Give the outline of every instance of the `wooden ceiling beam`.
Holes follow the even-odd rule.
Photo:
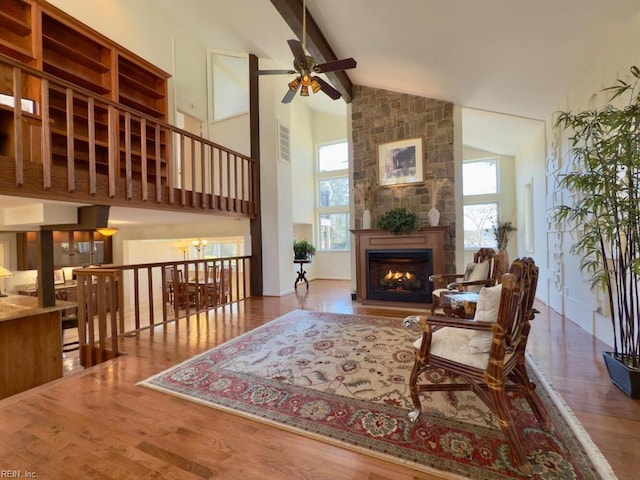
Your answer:
[[[319,64],[331,61],[339,60],[335,54],[313,18],[307,9],[306,16],[306,47],[309,53]],[[303,4],[301,0],[270,0],[273,5],[281,16],[289,26],[300,41],[303,41],[303,30],[302,26],[303,22]],[[350,103],[352,99],[352,83],[348,76],[343,70],[339,72],[329,72],[325,74],[333,86],[340,92],[345,102]]]

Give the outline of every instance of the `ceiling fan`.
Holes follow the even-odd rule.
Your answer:
[[[353,58],[350,58],[318,64],[312,56],[306,54],[306,6],[303,0],[303,43],[296,39],[290,39],[287,42],[293,54],[293,70],[261,70],[257,72],[258,75],[297,74],[297,77],[288,84],[289,89],[283,98],[281,103],[290,103],[300,89],[300,96],[309,96],[309,86],[314,94],[321,90],[332,99],[336,100],[341,97],[340,92],[333,87],[321,77],[313,75],[322,73],[340,71],[355,68],[357,63]]]

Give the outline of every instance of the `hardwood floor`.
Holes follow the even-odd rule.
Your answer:
[[[351,302],[349,281],[312,281],[308,291],[299,286],[299,296],[251,298],[234,308],[217,311],[133,337],[122,339],[121,347],[127,354],[115,360],[0,401],[0,476],[6,471],[32,472],[40,479],[92,478],[97,479],[136,478],[197,479],[311,479],[424,480],[436,478],[399,465],[389,463],[138,386],[138,381],[297,308],[325,311],[374,314],[402,317],[414,312],[357,306]],[[621,480],[638,478],[640,442],[640,402],[631,400],[610,383],[601,356],[606,346],[539,303],[540,312],[533,324],[530,352],[609,461]]]

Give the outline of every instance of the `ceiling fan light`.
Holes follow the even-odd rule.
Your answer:
[[[321,86],[319,82],[314,78],[313,78],[311,82],[311,87],[313,91],[313,93],[317,93],[321,88]]]
[[[298,88],[300,84],[300,82],[299,78],[296,78],[288,84],[289,87],[291,91],[297,91]]]
[[[301,92],[300,95],[303,96],[309,96],[308,86],[307,86],[303,84],[301,88]]]
[[[308,87],[311,83],[311,79],[310,75],[305,73],[305,74],[302,75],[301,79],[302,85]]]

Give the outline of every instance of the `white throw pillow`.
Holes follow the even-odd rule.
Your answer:
[[[480,290],[474,318],[475,321],[490,322],[495,322],[497,319],[503,285],[499,284],[493,287],[484,287]],[[493,332],[481,331],[475,331],[472,335],[469,341],[469,351],[473,353],[486,353],[490,351],[493,338]]]
[[[482,262],[480,263],[469,263],[466,268],[464,276],[463,281],[472,281],[486,280],[489,274],[490,262]],[[479,292],[483,286],[481,285],[475,285],[471,286],[467,286],[465,289],[466,291],[475,292]]]

